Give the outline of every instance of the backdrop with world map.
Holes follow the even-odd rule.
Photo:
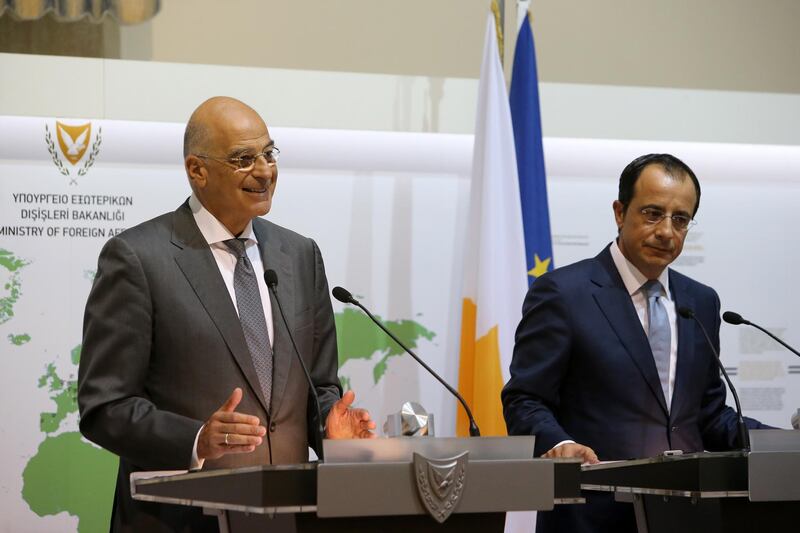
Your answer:
[[[5,411],[0,430],[0,531],[107,531],[117,459],[79,436],[75,378],[80,358],[83,309],[95,272],[98,251],[106,240],[123,229],[178,207],[189,194],[181,160],[182,124],[11,117],[0,117],[0,401]],[[323,254],[330,286],[345,286],[451,383],[457,382],[461,286],[468,203],[472,136],[460,135],[271,128],[271,134],[282,151],[278,189],[269,219],[317,240]],[[610,207],[620,169],[637,154],[672,150],[696,168],[703,184],[703,204],[677,269],[718,289],[724,308],[736,309],[776,331],[791,343],[800,344],[785,288],[793,286],[791,266],[800,258],[787,229],[797,225],[796,205],[800,202],[800,148],[574,139],[545,139],[556,267],[593,255],[613,238],[615,231]],[[428,374],[376,329],[359,310],[334,303],[343,386],[356,390],[358,405],[368,408],[379,425],[406,400],[418,401],[435,415],[437,435],[454,435],[456,404]],[[783,428],[800,403],[800,364],[757,331],[724,327],[721,334],[724,361],[738,386],[746,413]],[[58,122],[73,128],[61,131]]]
[[[0,132],[14,131],[0,157],[0,322],[2,401],[10,409],[2,431],[4,439],[0,483],[0,505],[4,511],[3,530],[95,532],[107,530],[117,464],[117,458],[82,438],[79,432],[76,392],[77,370],[80,358],[83,307],[94,277],[98,252],[106,240],[123,229],[178,207],[190,193],[182,167],[182,125],[83,120],[0,117]],[[455,138],[468,158],[428,169],[419,159],[408,168],[392,156],[367,168],[358,158],[330,148],[334,132],[272,129],[271,134],[283,151],[278,188],[270,220],[316,239],[322,250],[331,287],[342,284],[363,300],[397,336],[427,359],[439,371],[453,378],[456,366],[446,364],[444,335],[455,323],[442,296],[441,280],[451,280],[460,195],[468,189],[464,162],[468,160],[469,138]],[[337,304],[335,308],[341,383],[357,392],[357,404],[368,407],[379,425],[406,400],[419,401],[443,420],[453,419],[454,406],[429,379],[402,357],[402,351],[370,322],[362,311]],[[85,146],[74,166],[67,156],[80,142]],[[78,127],[92,124],[80,140],[80,130],[60,131],[63,124]],[[352,140],[366,149],[377,141],[372,134],[365,141]],[[453,421],[439,425],[441,431],[453,433]],[[444,195],[454,198],[450,205],[438,205]],[[452,144],[454,139],[446,136],[438,143]],[[441,259],[428,261],[433,249]],[[427,142],[432,156],[437,147]]]

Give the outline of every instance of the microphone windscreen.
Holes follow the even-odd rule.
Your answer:
[[[332,291],[333,296],[339,301],[343,303],[351,303],[353,300],[352,294],[348,291],[340,286],[336,286]]]
[[[694,318],[695,314],[693,310],[687,307],[680,307],[676,310],[680,316],[684,318],[690,319]]]
[[[745,321],[742,316],[737,313],[729,311],[725,311],[722,316],[723,320],[728,323],[734,325],[739,325],[745,323]]]
[[[271,269],[267,269],[264,273],[264,279],[267,286],[270,287],[277,286],[278,282],[278,278],[276,272]]]

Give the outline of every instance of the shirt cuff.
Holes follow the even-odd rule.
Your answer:
[[[553,446],[550,451],[564,444],[575,444],[575,441],[573,440],[568,439],[560,442]]]
[[[195,438],[193,446],[192,455],[190,466],[190,470],[197,470],[202,469],[204,463],[204,459],[199,459],[197,452],[197,447],[200,434],[203,429],[205,425],[202,425]]]

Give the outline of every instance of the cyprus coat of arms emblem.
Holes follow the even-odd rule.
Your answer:
[[[465,484],[468,461],[468,451],[455,457],[439,460],[429,459],[417,453],[413,453],[413,464],[418,493],[423,504],[431,516],[441,524],[450,516],[457,506],[461,498]]]
[[[78,176],[84,176],[94,164],[98,155],[102,139],[102,128],[98,128],[94,141],[91,141],[92,122],[76,125],[69,125],[56,120],[55,126],[58,149],[53,139],[49,126],[45,123],[45,141],[54,164],[62,175],[71,176],[70,170],[62,161],[61,156],[74,167],[85,157],[91,142],[91,148],[81,167],[77,171]],[[74,176],[70,183],[76,183]]]

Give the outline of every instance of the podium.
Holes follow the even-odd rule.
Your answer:
[[[647,459],[604,463],[584,466],[581,475],[582,490],[613,492],[617,500],[633,503],[639,533],[684,532],[690,533],[796,531],[800,517],[800,432],[779,430],[750,430],[751,452],[698,453],[661,456]]]
[[[138,500],[199,507],[218,517],[221,532],[263,531],[268,532],[340,532],[379,531],[383,533],[419,531],[503,531],[506,511],[548,510],[561,503],[583,503],[580,491],[580,460],[533,459],[533,437],[434,438],[430,437],[391,439],[324,441],[325,462],[294,465],[261,466],[174,474],[144,472],[131,475],[131,496]]]

